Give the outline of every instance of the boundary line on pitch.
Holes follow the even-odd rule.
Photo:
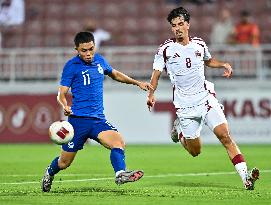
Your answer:
[[[197,176],[207,176],[226,175],[232,175],[237,173],[234,171],[232,172],[219,172],[201,173],[193,173],[175,174],[171,173],[171,174],[150,175],[144,176],[144,178],[157,178],[174,177],[178,177]],[[111,180],[115,179],[112,177],[106,177],[102,178],[95,178],[83,179],[65,180],[54,180],[54,183],[61,183],[78,182],[97,181]],[[28,181],[23,182],[1,182],[0,185],[14,185],[33,184],[37,184],[42,182],[40,181]],[[65,175],[59,175],[62,176],[80,176],[80,174],[76,175],[77,174],[67,174]],[[262,170],[259,172],[264,173],[271,173],[271,170]],[[31,176],[29,175],[20,175],[23,176]],[[32,176],[37,176],[35,175],[34,175]]]

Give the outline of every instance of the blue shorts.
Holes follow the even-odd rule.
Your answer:
[[[72,125],[74,129],[74,136],[72,140],[67,144],[62,145],[62,149],[65,151],[70,152],[75,152],[79,150],[83,149],[83,147],[88,138],[92,139],[98,142],[99,142],[98,137],[99,133],[103,131],[112,130],[118,131],[117,130],[114,126],[113,126],[105,119],[93,118],[87,117],[69,116],[68,120]]]

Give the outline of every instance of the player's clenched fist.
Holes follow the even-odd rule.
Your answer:
[[[63,106],[64,115],[67,116],[71,115],[72,113],[71,107],[69,106],[65,106],[64,108]]]
[[[150,112],[152,110],[150,109],[154,106],[155,102],[155,98],[154,95],[149,95],[147,98],[147,105]]]

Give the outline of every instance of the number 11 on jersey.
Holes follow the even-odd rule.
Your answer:
[[[90,83],[90,77],[88,73],[84,74],[82,74],[84,79],[84,85],[89,85]]]

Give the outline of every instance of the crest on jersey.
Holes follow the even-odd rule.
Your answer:
[[[195,56],[197,57],[201,57],[201,55],[200,51],[196,50],[198,51],[195,51]]]
[[[102,66],[99,64],[97,64],[98,68],[98,72],[101,74],[105,73],[104,72]]]

